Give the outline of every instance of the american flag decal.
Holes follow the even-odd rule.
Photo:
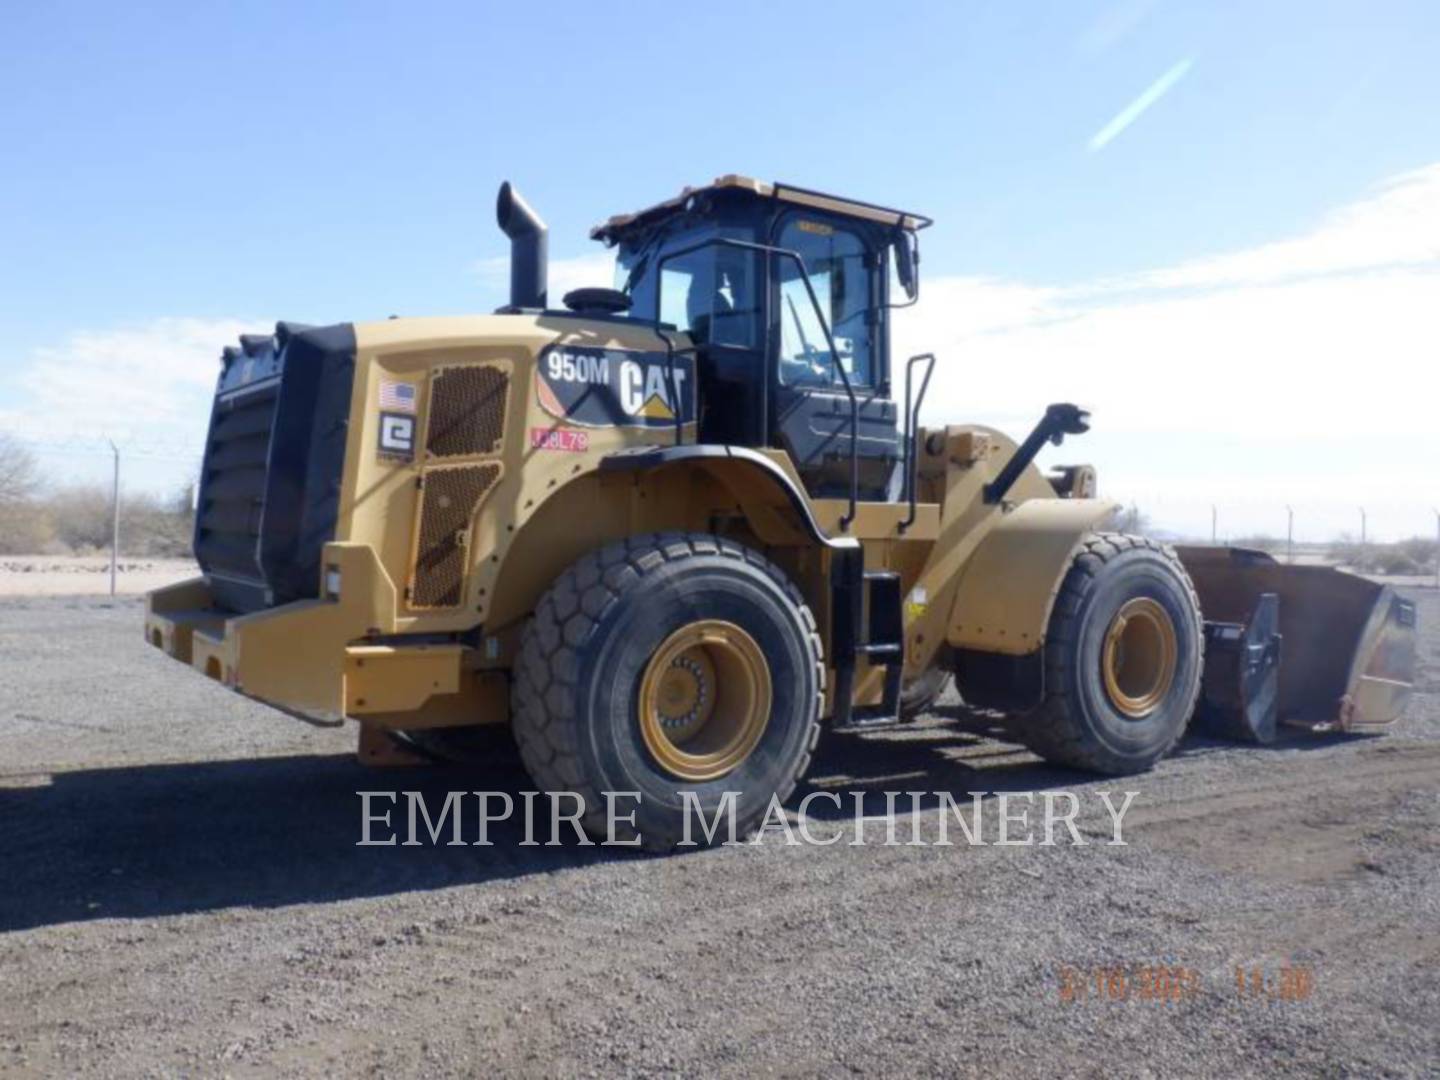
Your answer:
[[[412,413],[416,411],[417,392],[416,385],[412,383],[394,381],[382,378],[380,382],[379,397],[379,407],[384,410]]]

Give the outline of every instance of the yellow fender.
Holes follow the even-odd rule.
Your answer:
[[[1043,644],[1052,606],[1078,546],[1117,506],[1102,499],[1031,499],[1008,511],[982,541],[963,570],[948,623],[947,640],[952,647],[1019,656],[1031,654]]]

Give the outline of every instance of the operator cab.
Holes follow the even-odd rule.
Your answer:
[[[846,497],[851,489],[851,391],[858,404],[858,497],[874,501],[897,497],[902,450],[889,344],[889,311],[914,301],[917,233],[930,219],[801,189],[729,175],[637,214],[614,217],[592,231],[592,237],[617,248],[617,287],[631,297],[631,316],[674,326],[690,335],[698,359],[699,442],[785,449],[813,497]],[[893,290],[908,295],[892,305]]]

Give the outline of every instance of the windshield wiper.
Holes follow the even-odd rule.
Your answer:
[[[785,297],[798,334],[804,355],[809,358],[813,358],[814,353],[804,330],[802,321],[799,317],[792,294],[787,293]]]

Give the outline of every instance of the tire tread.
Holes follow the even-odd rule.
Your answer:
[[[1078,619],[1085,599],[1103,570],[1116,559],[1130,551],[1147,550],[1169,563],[1187,592],[1194,621],[1194,639],[1202,652],[1199,667],[1203,671],[1204,638],[1199,600],[1189,576],[1173,547],[1149,537],[1113,532],[1090,533],[1074,556],[1052,611],[1046,639],[1045,674],[1045,696],[1040,706],[1017,726],[1017,733],[1027,747],[1049,762],[1112,775],[1130,771],[1094,737],[1077,714],[1078,705],[1068,692],[1074,649],[1048,647],[1054,642],[1071,645],[1081,628]],[[1198,675],[1184,711],[1188,723],[1179,724],[1174,735],[1158,756],[1164,759],[1183,736],[1200,694],[1200,679]]]
[[[592,835],[605,835],[607,810],[593,777],[586,777],[580,753],[582,720],[576,707],[581,688],[577,683],[585,651],[592,646],[607,615],[624,596],[663,566],[698,557],[733,558],[764,573],[781,591],[802,621],[818,690],[807,721],[810,731],[803,751],[777,791],[782,802],[788,799],[809,765],[820,734],[820,710],[825,682],[825,668],[816,619],[797,588],[779,567],[751,548],[709,533],[662,532],[641,534],[603,546],[572,564],[542,597],[524,631],[512,684],[512,723],[522,760],[533,781],[544,791],[575,791],[586,801],[582,823]],[[681,836],[655,836],[648,832],[642,838],[644,848],[663,851],[672,848]]]

